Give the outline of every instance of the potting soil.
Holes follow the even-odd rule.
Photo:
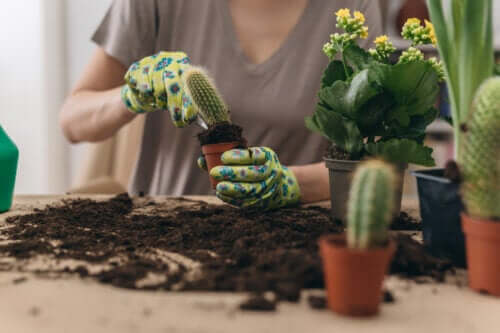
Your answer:
[[[180,198],[157,201],[146,198],[132,199],[124,193],[104,202],[82,199],[64,201],[26,215],[10,217],[0,231],[0,236],[4,241],[0,243],[0,270],[28,270],[29,263],[42,257],[51,259],[54,263],[68,261],[79,264],[62,267],[55,264],[35,272],[56,277],[72,274],[85,278],[91,278],[106,284],[129,289],[162,290],[242,291],[260,294],[267,291],[273,292],[277,300],[298,301],[302,289],[324,288],[321,260],[318,254],[317,240],[322,235],[343,232],[342,223],[331,219],[329,210],[321,207],[291,208],[267,212],[239,209],[227,206],[219,206]],[[410,278],[429,276],[441,281],[452,265],[427,255],[421,245],[408,236],[401,235],[397,237],[398,247],[390,272]],[[249,302],[241,308],[262,307],[269,309],[273,307],[261,302]],[[409,215],[403,214],[392,225],[409,223]],[[2,258],[15,258],[14,263],[2,263]]]

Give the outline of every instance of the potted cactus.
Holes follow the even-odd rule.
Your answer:
[[[11,208],[17,169],[18,158],[19,152],[16,146],[8,136],[0,125],[0,213],[6,212]]]
[[[496,296],[500,296],[500,260],[498,256],[500,252],[500,110],[500,76],[488,80],[480,87],[475,98],[467,126],[462,129],[463,133],[459,163],[463,181],[461,185],[461,192],[466,211],[462,213],[463,229],[465,233],[469,284],[472,289],[479,291],[483,291]]]
[[[443,75],[441,64],[434,58],[426,60],[416,46],[434,42],[433,27],[428,21],[424,27],[418,19],[409,20],[403,28],[403,37],[412,41],[413,46],[403,53],[395,63],[391,61],[395,48],[386,36],[380,36],[375,41],[375,48],[365,51],[356,44],[357,38],[366,38],[368,34],[368,27],[363,26],[365,19],[362,13],[356,11],[352,17],[348,8],[337,11],[337,27],[343,29],[346,33],[331,35],[331,41],[324,46],[324,51],[331,61],[324,73],[319,94],[319,102],[312,117],[306,117],[306,126],[311,130],[319,133],[333,143],[325,158],[326,165],[330,171],[331,204],[333,217],[344,220],[346,215],[346,201],[353,171],[363,158],[378,157],[393,163],[397,171],[397,182],[394,209],[394,214],[399,214],[401,202],[404,171],[408,162],[433,167],[432,149],[423,144],[426,127],[436,119],[438,112],[434,107]]]
[[[395,245],[389,238],[389,233],[388,229],[392,219],[396,181],[396,174],[392,166],[383,161],[372,160],[360,164],[355,173],[350,191],[348,206],[348,219],[346,235],[324,236],[319,242],[324,271],[325,284],[327,291],[329,308],[333,311],[344,315],[355,316],[368,316],[377,314],[382,294],[382,283],[390,261],[395,251]]]
[[[232,149],[246,146],[246,141],[242,136],[242,128],[231,123],[230,113],[212,80],[204,69],[199,67],[191,66],[183,75],[184,86],[198,112],[198,116],[208,128],[199,134],[198,138],[202,147],[202,151],[206,161],[208,170],[213,168],[222,164],[220,157],[225,152]],[[214,190],[218,182],[210,176],[211,183]]]
[[[493,21],[492,17],[493,5],[491,0],[473,0],[449,1],[445,10],[441,0],[427,0],[432,23],[434,23],[439,53],[444,64],[445,76],[450,99],[455,148],[455,157],[458,162],[462,159],[464,134],[461,129],[466,127],[469,120],[473,97],[480,85],[494,72],[493,49]],[[465,255],[464,240],[460,220],[460,212],[464,209],[460,195],[460,180],[455,163],[449,163],[446,169],[419,170],[413,173],[417,178],[421,215],[423,220],[424,242],[434,255],[444,256],[453,260],[457,265],[465,266]]]

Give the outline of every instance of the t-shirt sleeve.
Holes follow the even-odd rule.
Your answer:
[[[104,49],[106,53],[120,61],[124,66],[128,67],[134,62],[155,53],[155,49],[157,36],[158,15],[157,11],[156,0],[113,0],[112,4],[92,38],[93,41]]]

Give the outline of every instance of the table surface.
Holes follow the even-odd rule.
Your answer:
[[[174,292],[150,292],[125,290],[101,284],[89,279],[69,278],[54,280],[37,277],[29,273],[17,272],[0,272],[0,332],[18,333],[43,332],[181,332],[288,332],[342,332],[346,333],[437,332],[500,332],[500,299],[477,294],[464,287],[465,279],[463,272],[459,272],[458,277],[451,277],[447,283],[441,284],[432,283],[420,284],[390,276],[385,282],[396,298],[396,303],[383,305],[380,316],[370,319],[352,319],[339,316],[327,310],[313,310],[308,307],[306,294],[319,294],[315,291],[306,291],[299,304],[280,303],[277,312],[263,314],[237,311],[238,304],[245,298],[245,294],[226,293]],[[10,215],[29,212],[33,208],[58,201],[62,197],[46,196],[21,196],[16,198],[13,210],[0,216],[0,229],[5,218]],[[27,278],[23,283],[14,283],[21,278]],[[202,198],[211,202],[216,202],[215,198]],[[105,197],[92,196],[97,199]]]

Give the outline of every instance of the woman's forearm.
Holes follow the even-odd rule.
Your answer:
[[[66,101],[60,115],[60,122],[64,133],[68,140],[73,143],[84,142],[95,142],[104,140],[112,136],[123,126],[131,121],[136,115],[129,112],[121,100],[120,93],[120,88],[110,90],[104,91],[98,91],[84,90],[73,93]]]
[[[328,171],[323,162],[309,165],[289,167],[296,177],[301,189],[301,203],[308,203],[321,201],[329,199],[330,195],[329,188],[329,180]]]

